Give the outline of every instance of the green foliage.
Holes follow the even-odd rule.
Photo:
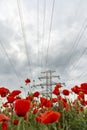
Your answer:
[[[87,104],[86,103],[84,99],[83,93],[81,92],[76,96],[78,97],[79,95],[79,100],[77,97],[76,100],[72,102],[67,98],[57,94],[55,99],[57,99],[56,102],[52,102],[52,99],[52,98],[43,97],[42,99],[43,101],[41,105],[41,103],[37,96],[33,97],[32,94],[33,96],[32,92],[29,96],[28,94],[29,98],[24,100],[29,100],[30,104],[30,108],[27,112],[27,116],[26,113],[24,117],[24,115],[20,115],[21,111],[21,108],[22,106],[18,104],[18,105],[19,114],[16,113],[14,107],[14,102],[12,102],[8,104],[9,106],[4,108],[1,112],[6,116],[9,117],[10,121],[7,120],[8,126],[8,130],[87,130],[87,108],[85,108]],[[58,114],[59,114],[59,118],[56,119],[58,120],[50,120],[50,118],[54,118],[53,119],[55,118],[51,116],[52,117],[48,118],[45,112],[49,112],[48,110],[52,111]],[[3,119],[3,121],[1,116],[0,119],[0,130],[1,130],[2,122],[5,121],[7,121]],[[43,118],[45,118],[47,122],[43,122]],[[12,122],[15,120],[19,121],[15,123]],[[36,110],[34,114],[34,112],[35,108],[37,111]],[[24,112],[26,108],[27,107],[24,108]],[[45,101],[46,103],[46,104],[44,103]],[[19,106],[20,106],[21,106],[20,109]],[[85,104],[83,103],[85,102]],[[37,119],[36,121],[36,117]],[[48,121],[49,119],[49,123]],[[52,106],[51,104],[52,103]],[[25,104],[24,105],[25,107]],[[2,107],[3,109],[3,106]]]

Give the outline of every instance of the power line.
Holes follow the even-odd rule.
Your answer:
[[[78,78],[79,80],[83,77],[86,76],[87,77],[87,73],[86,69],[84,73],[84,71],[80,73],[80,75],[75,78]],[[87,83],[87,78],[86,80]]]
[[[87,76],[87,72],[85,72],[87,71],[83,72],[77,77],[80,79],[85,76],[87,77],[86,74]],[[86,81],[87,83],[87,80]]]
[[[42,49],[41,58],[41,68],[42,66],[43,62],[42,64],[43,58],[43,48],[44,42],[45,38],[44,40],[45,36],[45,23],[46,11],[46,0],[44,0],[43,13],[43,24],[42,37],[42,46],[41,51]]]
[[[37,59],[39,65],[39,55],[40,57],[39,52],[39,46],[40,42],[39,35],[40,35],[39,30],[39,5],[40,1],[38,0],[37,1],[37,40],[38,52],[37,58],[38,60]]]
[[[52,7],[51,17],[50,26],[48,39],[48,44],[47,49],[46,62],[46,67],[48,64],[48,59],[49,47],[51,36],[52,25],[53,17],[54,10],[55,0],[53,0]]]
[[[19,76],[15,68],[13,63],[8,54],[4,46],[2,41],[0,39],[0,43],[2,44],[0,44],[6,56],[7,57],[10,64],[14,73],[15,73],[15,75],[17,78],[20,83],[20,81]],[[20,74],[20,76],[21,76],[21,75]]]
[[[79,76],[77,78],[81,79],[83,77],[87,75],[87,71],[86,70],[82,72],[81,72]],[[87,47],[85,51],[86,53],[87,49]]]
[[[80,63],[81,59],[84,55],[87,50],[87,48],[85,48],[77,61],[76,64],[73,65],[72,63],[72,69],[69,71],[71,71],[76,68],[76,65],[77,67]]]
[[[25,50],[27,58],[28,66],[29,70],[31,74],[32,77],[31,69],[31,65],[29,55],[27,43],[25,32],[24,23],[22,13],[21,5],[20,4],[20,0],[17,0],[17,3],[19,15],[21,28],[23,40],[24,42]]]
[[[70,61],[71,61],[73,55],[74,50],[78,45],[83,35],[84,35],[84,33],[87,28],[87,24],[85,26],[84,25],[87,22],[87,18],[85,19],[80,30],[79,33],[77,34],[77,36],[74,42],[73,42],[73,45],[72,48],[71,48],[72,50],[71,50],[71,54],[69,55],[69,57],[68,57],[68,64],[70,64]],[[67,68],[64,69],[63,74],[66,72]],[[83,27],[84,26],[84,27]]]

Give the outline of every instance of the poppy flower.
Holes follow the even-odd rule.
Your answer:
[[[52,105],[52,101],[47,99],[47,101],[45,105],[46,108],[48,108],[52,107],[53,103]]]
[[[8,125],[7,121],[11,120],[5,115],[4,114],[0,114],[0,122],[2,122],[1,128],[3,129],[1,130],[8,130]]]
[[[14,97],[20,94],[22,92],[19,90],[13,90],[10,95]]]
[[[87,94],[87,83],[83,83],[79,86],[82,86],[80,87],[82,91],[80,92],[84,92],[82,93]]]
[[[18,99],[22,99],[21,98],[20,96],[16,96],[16,100]]]
[[[14,125],[18,125],[19,121],[20,120],[14,119],[13,122]]]
[[[28,116],[26,115],[22,118],[27,121],[28,120]]]
[[[2,122],[1,128],[3,129],[1,130],[8,130],[8,123],[6,122]]]
[[[14,110],[18,116],[25,116],[26,115],[30,108],[30,101],[25,99],[19,99],[15,101],[14,106]]]
[[[43,114],[41,112],[36,118],[37,123],[38,122],[42,122],[41,121]]]
[[[80,91],[80,87],[76,86],[75,86],[71,88],[72,92],[75,92],[73,93],[78,94]]]
[[[31,95],[30,95],[26,97],[26,100],[32,101],[33,100],[33,96]]]
[[[3,107],[8,107],[8,102],[4,102],[6,103],[3,103]]]
[[[57,83],[55,87],[59,89],[60,88],[62,87],[61,83],[58,83],[58,85]]]
[[[41,106],[45,106],[46,108],[50,108],[52,105],[52,101],[46,98],[42,97],[40,97],[40,104]]]
[[[58,102],[58,99],[56,98],[52,98],[52,103],[54,103]]]
[[[25,81],[26,85],[27,84],[31,82],[29,78],[28,77]]]
[[[6,87],[1,87],[0,89],[0,93],[1,97],[6,97],[9,92],[9,89],[5,88]]]
[[[39,111],[37,110],[39,109],[35,108],[34,107],[33,114],[35,114]]]
[[[4,114],[0,114],[0,122],[3,121],[9,121],[10,119]]]
[[[81,88],[87,90],[87,83],[82,83],[81,86]]]
[[[44,97],[40,97],[40,102],[41,106],[43,106],[47,103],[47,99]]]
[[[70,92],[69,90],[65,89],[62,91],[63,95],[68,96],[69,96]]]
[[[85,96],[83,92],[79,92],[78,96],[77,97],[78,100],[81,101],[85,100]]]
[[[8,103],[12,103],[17,99],[13,96],[9,95],[8,97],[7,95],[7,99]]]
[[[63,98],[62,97],[61,102],[62,106],[65,108],[69,107],[68,106],[67,99]]]
[[[37,91],[33,93],[33,97],[37,97],[41,94]]]
[[[44,113],[37,116],[36,119],[37,121],[42,123],[45,124],[53,123],[58,121],[60,117],[60,113],[58,112],[52,111],[54,110],[50,110],[45,112]]]
[[[62,96],[60,95],[59,94],[57,98],[59,102],[60,101],[62,100]]]
[[[60,92],[58,87],[56,86],[53,91],[52,93],[56,95],[60,95]]]

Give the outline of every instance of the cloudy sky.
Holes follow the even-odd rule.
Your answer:
[[[65,82],[66,87],[70,88],[74,85],[78,85],[83,82],[87,82],[87,0],[0,0],[0,86],[5,86],[11,89],[17,89],[24,85],[24,80],[30,77],[31,81],[35,80],[37,84],[41,82],[37,78],[45,75],[40,73],[49,70],[57,71],[53,75],[59,75],[61,79],[53,79],[54,81],[59,82]]]

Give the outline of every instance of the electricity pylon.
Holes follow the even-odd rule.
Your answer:
[[[40,72],[43,74],[44,74],[44,76],[37,78],[42,81],[42,79],[45,80],[45,83],[34,85],[36,86],[40,86],[46,89],[40,93],[42,93],[43,94],[47,96],[45,97],[52,97],[52,86],[57,84],[60,82],[55,83],[57,82],[53,82],[53,78],[57,78],[60,79],[60,78],[59,74],[58,76],[52,74],[56,71],[47,70],[49,71]],[[63,83],[62,82],[62,84],[63,84]]]

